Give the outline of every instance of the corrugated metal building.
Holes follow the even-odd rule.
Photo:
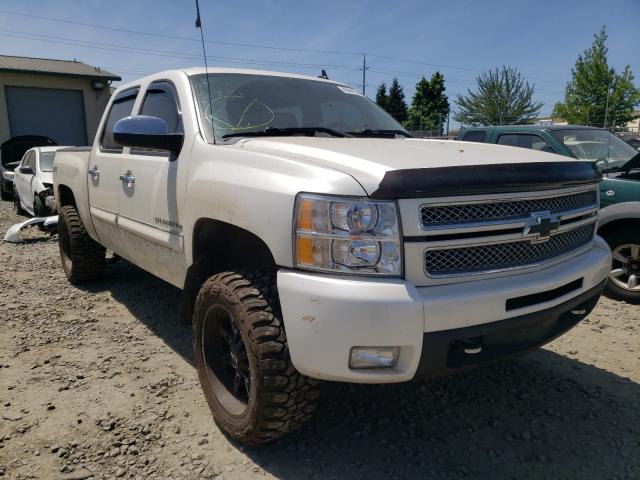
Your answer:
[[[93,140],[102,114],[108,102],[110,94],[109,82],[122,80],[119,76],[81,62],[12,56],[0,56],[0,144],[12,137],[20,135],[42,135],[50,138],[60,145],[86,145]]]

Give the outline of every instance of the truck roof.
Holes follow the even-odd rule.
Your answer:
[[[581,125],[573,125],[567,124],[565,125],[503,125],[495,126],[473,127],[464,128],[464,131],[479,130],[485,131],[494,130],[498,132],[519,130],[526,131],[553,130],[582,129],[592,129],[601,130],[601,128]]]
[[[187,76],[191,76],[208,73],[213,74],[221,73],[226,74],[264,75],[269,76],[294,78],[318,81],[331,83],[339,85],[347,85],[342,83],[315,76],[304,75],[287,72],[264,70],[218,67],[209,67],[206,69],[203,67],[192,67],[187,68],[162,71],[138,78],[132,81],[119,85],[117,90],[121,90],[138,85],[146,80],[156,79],[165,77],[169,74],[179,72]]]

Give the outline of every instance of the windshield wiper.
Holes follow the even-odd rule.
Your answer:
[[[364,129],[359,131],[347,132],[350,135],[362,137],[389,138],[393,138],[398,135],[403,136],[409,138],[413,137],[407,132],[403,130],[393,129]]]
[[[300,135],[315,136],[316,133],[324,133],[336,137],[346,137],[347,134],[329,128],[321,127],[290,127],[286,128],[268,127],[260,131],[253,131],[232,133],[223,135],[222,138],[225,139],[235,137],[247,137],[270,136],[283,136]]]

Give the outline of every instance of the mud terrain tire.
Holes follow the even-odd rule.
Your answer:
[[[193,319],[193,343],[197,370],[204,393],[215,420],[223,431],[243,443],[254,445],[274,440],[299,427],[311,417],[319,397],[319,382],[297,372],[291,362],[277,293],[275,273],[252,273],[227,271],[210,277],[202,286],[197,297]],[[239,378],[240,365],[245,365],[245,383],[229,381],[229,377]],[[227,345],[235,345],[229,354],[225,353]],[[236,332],[234,341],[227,341],[232,332]],[[242,389],[244,400],[239,400]]]
[[[74,206],[67,205],[60,208],[59,215],[58,233],[59,239],[59,250],[63,269],[69,282],[75,285],[100,277],[104,270],[105,264],[105,248],[96,242],[88,235]]]

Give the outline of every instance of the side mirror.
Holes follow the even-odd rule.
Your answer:
[[[177,155],[182,147],[184,135],[177,133],[168,133],[168,128],[165,121],[157,117],[140,115],[142,116],[130,116],[120,119],[115,125],[113,131],[113,137],[115,142],[123,146],[150,149],[166,150]]]
[[[21,166],[23,167],[19,167],[19,172],[26,175],[34,175],[34,172],[32,167],[30,166]]]

